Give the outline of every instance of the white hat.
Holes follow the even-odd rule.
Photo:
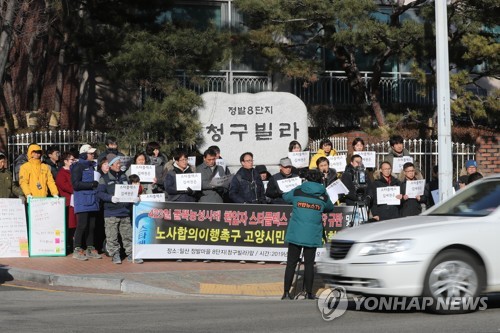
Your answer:
[[[79,151],[80,154],[87,153],[94,153],[96,150],[97,149],[92,147],[88,144],[83,144],[85,145],[82,145]]]

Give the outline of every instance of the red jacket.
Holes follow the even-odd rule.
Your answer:
[[[59,195],[65,197],[66,201],[66,206],[70,206],[70,200],[71,196],[73,193],[73,189],[71,181],[71,175],[70,171],[63,168],[61,168],[58,172],[55,180],[59,193]]]

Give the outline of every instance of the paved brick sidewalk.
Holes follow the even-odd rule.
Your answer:
[[[284,266],[274,263],[259,265],[255,263],[240,264],[239,262],[212,262],[208,263],[187,261],[179,262],[172,260],[146,260],[144,264],[132,264],[125,261],[120,265],[112,264],[110,258],[97,259],[85,261],[78,261],[68,256],[62,257],[4,258],[0,258],[0,265],[5,281],[9,276],[16,280],[24,280],[49,284],[115,290],[126,292],[180,294],[213,294],[267,296],[279,296],[282,292]]]

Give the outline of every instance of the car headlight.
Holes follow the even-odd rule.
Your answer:
[[[411,239],[393,239],[391,240],[386,240],[367,243],[364,243],[359,251],[359,255],[375,255],[391,253],[399,252],[408,250],[411,245]]]

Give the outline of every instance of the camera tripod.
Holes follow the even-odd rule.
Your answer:
[[[348,226],[351,227],[357,226],[361,224],[366,223],[368,220],[368,210],[364,202],[360,200],[359,200],[355,202],[351,216],[350,222]]]

